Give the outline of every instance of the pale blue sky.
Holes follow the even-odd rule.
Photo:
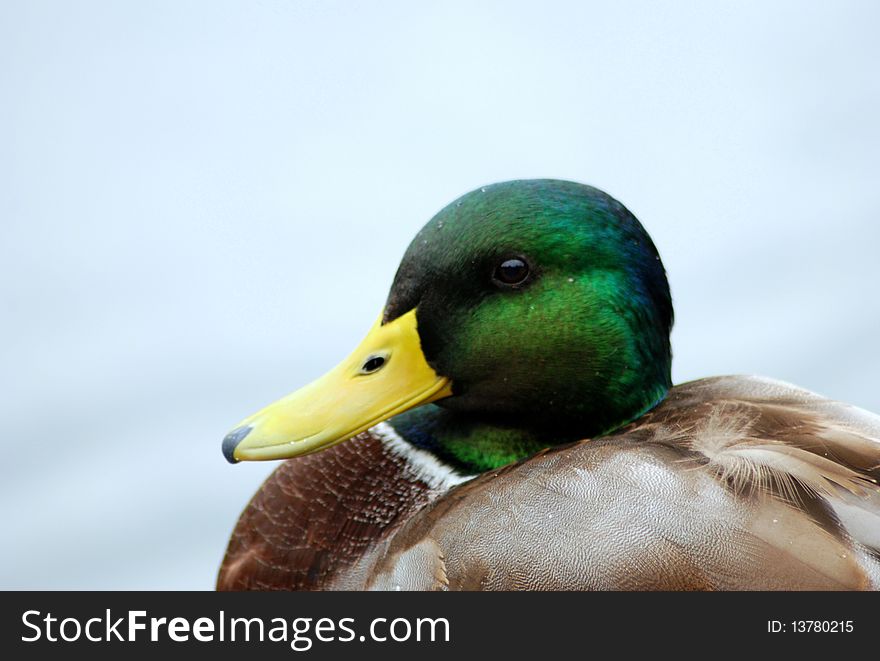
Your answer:
[[[880,280],[880,82],[877,2],[215,2],[21,2],[0,3],[0,245],[0,310],[2,447],[0,588],[210,588],[235,518],[273,464],[226,465],[219,450],[223,434],[240,418],[318,375],[346,355],[376,316],[403,250],[424,221],[453,198],[484,183],[520,177],[560,177],[591,183],[617,196],[651,232],[668,268],[678,316],[674,339],[676,381],[723,373],[764,373],[880,412],[877,284]]]

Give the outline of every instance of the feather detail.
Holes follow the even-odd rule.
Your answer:
[[[743,491],[755,486],[768,489],[778,485],[789,497],[794,494],[793,481],[816,494],[827,497],[839,496],[838,488],[855,496],[864,497],[877,487],[877,480],[869,475],[861,473],[840,462],[828,458],[831,440],[850,439],[839,433],[826,435],[824,439],[818,433],[810,450],[776,439],[753,436],[759,413],[750,414],[745,407],[722,402],[702,421],[680,434],[681,438],[687,437],[690,448],[706,457],[710,466],[717,470],[722,478],[730,482],[736,491]]]
[[[776,497],[793,506],[807,511],[831,532],[853,538],[869,548],[880,550],[880,417],[855,407],[828,400],[807,391],[776,381],[751,377],[716,377],[678,386],[662,409],[646,421],[653,432],[652,441],[689,449],[694,459],[710,468],[738,494],[759,492]],[[819,503],[806,503],[810,499],[818,499]]]

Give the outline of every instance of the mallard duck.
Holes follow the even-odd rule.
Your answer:
[[[222,442],[228,461],[287,459],[267,480],[239,518],[218,576],[219,589],[582,590],[877,589],[880,583],[880,417],[781,382],[749,376],[723,376],[672,386],[670,340],[673,312],[665,270],[654,244],[633,214],[611,196],[589,186],[558,180],[526,180],[495,184],[470,192],[441,210],[416,236],[401,261],[384,309],[359,347],[330,373],[242,421]]]

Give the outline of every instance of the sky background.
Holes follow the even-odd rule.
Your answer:
[[[221,438],[238,420],[326,371],[353,348],[378,313],[402,253],[416,231],[443,205],[479,185],[514,178],[569,178],[603,188],[628,206],[651,232],[669,272],[676,310],[674,379],[743,372],[772,376],[880,412],[880,305],[880,121],[880,2],[388,2],[268,1],[0,2],[0,420],[0,526],[0,588],[210,589],[236,517],[274,464],[227,465],[220,453]]]

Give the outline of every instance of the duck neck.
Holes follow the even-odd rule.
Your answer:
[[[668,391],[664,388],[654,393],[644,405],[612,426],[601,429],[586,430],[583,425],[560,426],[532,425],[520,422],[512,424],[488,416],[448,410],[435,405],[422,406],[392,418],[389,423],[401,437],[414,446],[431,453],[444,464],[463,474],[476,474],[495,469],[526,458],[546,448],[609,433],[636,419],[660,403]]]
[[[546,440],[533,430],[507,426],[473,415],[446,410],[435,405],[427,405],[396,416],[389,421],[396,431],[411,444],[434,455],[443,463],[465,474],[478,474],[516,461],[531,455],[547,446]]]

